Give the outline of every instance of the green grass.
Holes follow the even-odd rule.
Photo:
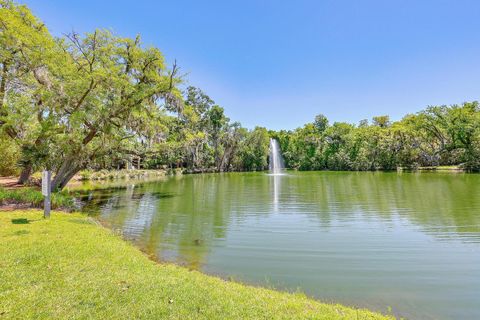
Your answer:
[[[42,196],[41,191],[36,188],[30,187],[19,188],[11,189],[7,189],[0,187],[0,205],[15,204],[24,204],[32,207],[39,208],[43,207],[44,199],[43,194]],[[53,209],[60,209],[69,210],[73,209],[74,205],[74,198],[65,192],[57,192],[52,194],[51,205]]]
[[[450,166],[438,166],[437,169],[439,171],[458,171],[463,169],[459,166],[452,165]]]
[[[78,214],[53,213],[51,220],[44,220],[39,210],[0,212],[0,319],[208,319],[393,319],[365,310],[357,310],[338,305],[321,303],[299,294],[289,294],[227,281],[171,264],[159,264],[150,260],[136,248],[85,216]]]
[[[162,177],[166,175],[166,170],[139,170],[135,169],[129,170],[123,169],[121,170],[99,170],[101,171],[84,170],[79,173],[80,180],[105,180],[128,179],[136,179],[158,177]]]

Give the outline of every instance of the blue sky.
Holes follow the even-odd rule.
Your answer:
[[[201,88],[226,110],[228,116],[250,128],[259,125],[272,129],[293,129],[313,120],[316,114],[323,113],[332,121],[356,122],[377,115],[389,114],[394,120],[433,104],[451,104],[480,99],[480,0],[446,0],[310,1],[303,0],[287,1],[260,0],[228,1],[172,1],[29,0],[20,2],[27,4],[49,27],[54,34],[72,31],[85,32],[107,27],[123,37],[141,34],[145,44],[159,47],[170,62],[177,59],[183,73],[187,73],[187,83]]]

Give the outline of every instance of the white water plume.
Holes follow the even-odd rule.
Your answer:
[[[269,165],[270,173],[273,174],[281,174],[285,167],[284,168],[284,163],[283,158],[280,151],[280,147],[278,141],[275,139],[271,138],[270,141],[270,158]]]

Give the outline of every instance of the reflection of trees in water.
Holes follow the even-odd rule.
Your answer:
[[[127,237],[136,239],[147,252],[155,254],[159,257],[185,263],[194,269],[202,266],[215,240],[220,241],[228,236],[228,227],[234,222],[239,223],[248,218],[262,217],[273,212],[281,214],[292,213],[299,214],[328,229],[334,221],[381,221],[388,225],[406,219],[412,224],[420,226],[424,232],[440,237],[462,238],[469,235],[469,241],[479,241],[480,235],[480,196],[480,175],[413,174],[324,172],[320,173],[293,173],[287,176],[271,177],[261,174],[219,174],[187,176],[172,178],[160,183],[149,183],[123,188],[94,191],[87,207],[102,207],[102,218],[114,228],[121,228]]]
[[[258,186],[254,188],[247,187],[252,177],[240,175],[229,175],[215,174],[213,175],[204,175],[176,177],[160,183],[148,183],[139,185],[91,191],[89,200],[84,208],[88,212],[96,208],[101,208],[101,218],[114,229],[122,229],[125,236],[133,239],[141,245],[147,252],[156,254],[160,258],[173,259],[187,264],[193,268],[198,268],[202,265],[214,239],[225,239],[229,221],[234,217],[241,220],[245,211],[234,209],[248,203],[260,207],[264,203],[264,212],[268,212],[268,181],[261,183],[254,183]],[[262,193],[266,194],[254,201],[256,195]],[[263,190],[258,188],[263,185]],[[88,199],[87,195],[84,200]]]
[[[343,220],[359,218],[367,220],[379,218],[386,222],[401,218],[407,219],[410,223],[420,226],[426,231],[451,232],[459,235],[470,232],[475,233],[480,232],[480,216],[477,212],[480,208],[480,175],[460,175],[429,173],[410,174],[386,173],[364,173],[326,172],[318,175],[306,174],[301,174],[301,179],[292,179],[289,183],[295,183],[294,191],[298,196],[301,202],[317,204],[317,208],[321,220],[326,218],[325,213],[329,213],[328,217]]]

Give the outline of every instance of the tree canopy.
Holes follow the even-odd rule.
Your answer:
[[[390,170],[399,167],[415,168],[420,166],[461,165],[467,170],[476,171],[480,169],[480,118],[479,104],[475,102],[449,106],[431,106],[418,113],[393,122],[385,115],[374,117],[370,123],[365,119],[357,125],[340,122],[330,123],[326,116],[318,114],[313,121],[296,130],[275,132],[259,127],[249,130],[228,118],[223,107],[198,88],[184,85],[184,80],[175,61],[170,67],[159,48],[143,46],[140,36],[129,38],[119,36],[107,30],[98,29],[86,34],[70,33],[60,37],[52,36],[43,22],[34,16],[27,7],[8,0],[0,0],[0,149],[7,150],[0,169],[5,173],[13,173],[12,164],[21,169],[20,182],[25,183],[33,172],[46,168],[54,172],[53,188],[61,190],[78,171],[87,168],[97,169],[127,167],[137,158],[137,165],[146,168],[183,168],[193,172],[216,171],[263,170],[268,167],[269,138],[278,138],[288,167],[301,170]]]
[[[371,125],[364,119],[357,125],[340,122],[336,122],[329,126],[323,115],[316,117],[314,122],[292,131],[281,131],[272,134],[279,140],[288,167],[303,170],[390,170],[401,167],[414,169],[421,166],[461,165],[466,171],[480,171],[480,107],[478,101],[459,105],[444,106],[431,106],[415,114],[406,115],[401,121],[391,122],[388,116],[373,117]]]

